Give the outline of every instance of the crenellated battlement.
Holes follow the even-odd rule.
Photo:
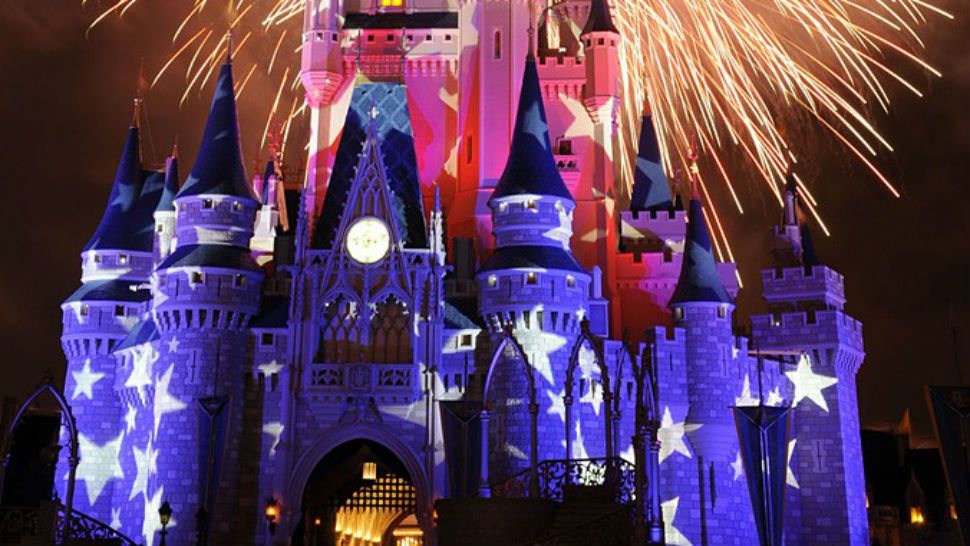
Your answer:
[[[843,345],[862,352],[863,344],[863,332],[862,323],[840,310],[819,310],[751,316],[752,337],[761,349],[776,348],[801,347],[805,348],[834,345]]]
[[[844,277],[833,269],[823,265],[817,265],[809,268],[798,267],[762,270],[763,296],[770,308],[785,309],[799,308],[804,306],[821,307],[841,310],[846,303]]]
[[[92,250],[81,253],[82,274],[81,279],[82,283],[103,280],[124,280],[143,281],[148,279],[154,267],[151,253],[126,250]]]

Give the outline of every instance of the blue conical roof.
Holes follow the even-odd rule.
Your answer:
[[[695,302],[716,303],[734,303],[724,286],[718,272],[712,249],[711,241],[701,203],[698,198],[692,198],[689,205],[687,231],[681,272],[675,291],[670,301],[670,305]]]
[[[662,166],[662,160],[657,137],[651,114],[646,110],[643,116],[637,156],[635,165],[634,178],[630,207],[631,211],[641,211],[653,209],[668,209],[673,207],[670,185]]]
[[[165,178],[165,172],[160,170],[142,170],[142,177],[143,183],[139,199],[133,212],[129,226],[129,237],[132,249],[148,252],[152,251],[154,238],[154,213],[164,192]]]
[[[175,212],[174,200],[179,190],[179,181],[178,160],[177,156],[173,155],[166,159],[165,167],[164,186],[163,191],[156,207],[156,212]]]
[[[135,125],[129,128],[125,144],[109,196],[108,205],[95,232],[83,250],[138,250],[137,241],[133,241],[131,235],[132,220],[142,189],[142,172],[140,152],[139,130]]]
[[[514,131],[508,160],[503,173],[491,196],[491,199],[523,194],[548,195],[573,200],[556,166],[550,141],[535,59],[531,57],[526,60]]]
[[[209,115],[203,135],[198,155],[188,178],[179,192],[178,197],[206,194],[228,195],[257,201],[257,197],[246,177],[241,148],[231,63],[225,63],[221,67]]]
[[[586,34],[592,32],[611,32],[619,34],[612,18],[607,0],[591,0],[590,7],[590,11],[585,25],[581,34]]]

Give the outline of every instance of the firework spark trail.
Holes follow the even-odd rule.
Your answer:
[[[669,173],[688,172],[691,146],[695,141],[712,167],[708,177],[699,177],[723,256],[733,256],[720,213],[707,188],[714,182],[726,185],[733,208],[744,213],[737,189],[742,180],[728,169],[740,162],[748,166],[780,204],[784,177],[797,160],[795,151],[803,142],[789,140],[784,133],[785,119],[808,116],[821,131],[829,134],[895,196],[900,194],[876,164],[879,151],[892,152],[891,144],[880,134],[867,110],[874,106],[885,112],[890,109],[888,82],[921,96],[919,88],[885,63],[886,55],[895,55],[936,77],[941,74],[905,44],[923,48],[919,30],[930,15],[953,19],[952,15],[924,0],[612,0],[614,15],[620,30],[623,93],[620,112],[620,177],[632,181],[632,164],[644,95],[652,106],[665,168]],[[190,56],[185,73],[183,103],[191,90],[203,88],[228,47],[225,37],[213,44],[212,37],[228,27],[239,27],[245,36],[236,51],[252,36],[266,46],[268,62],[259,64],[275,88],[275,96],[261,140],[264,144],[278,109],[292,97],[291,107],[280,125],[285,139],[295,118],[307,112],[300,100],[299,75],[287,85],[293,59],[283,62],[285,55],[298,56],[302,45],[300,24],[306,0],[233,0],[226,2],[192,1],[171,37],[174,51],[154,77],[153,85],[179,60]],[[89,29],[148,0],[108,0]],[[809,187],[796,176],[807,209],[825,233],[829,234]],[[254,63],[237,89],[241,93],[254,74]]]

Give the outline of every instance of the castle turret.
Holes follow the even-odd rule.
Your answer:
[[[179,189],[179,181],[177,149],[173,149],[172,155],[166,159],[163,190],[154,213],[155,226],[154,235],[154,262],[156,266],[168,257],[175,245],[175,237],[176,215],[174,201]]]
[[[603,293],[608,301],[616,297],[616,269],[614,265],[618,244],[615,206],[614,143],[616,139],[616,120],[620,90],[619,57],[619,45],[620,35],[613,21],[607,0],[591,0],[587,21],[580,35],[584,55],[585,77],[582,99],[592,123],[591,138],[582,176],[574,194],[577,203],[575,228],[581,235],[572,247],[581,264],[588,269],[598,266],[603,269],[604,279]],[[610,325],[614,334],[618,332],[620,319],[619,306],[613,306]]]
[[[480,293],[480,310],[492,334],[493,346],[500,342],[502,325],[511,324],[516,338],[530,358],[540,404],[549,404],[548,389],[558,391],[568,362],[570,350],[586,312],[590,277],[571,254],[569,243],[572,232],[572,215],[575,204],[556,168],[551,149],[535,61],[531,56],[526,62],[512,143],[505,169],[489,201],[496,244],[496,250],[477,274]],[[485,400],[493,415],[489,429],[490,460],[489,467],[492,482],[525,468],[531,455],[541,460],[563,457],[559,435],[544,435],[539,439],[538,454],[530,453],[530,409],[526,368],[520,360],[502,356],[490,370]],[[562,430],[563,424],[555,416],[537,408],[540,430]]]
[[[335,107],[337,93],[345,81],[341,43],[341,31],[338,17],[343,15],[341,11],[342,0],[305,0],[301,71],[300,75],[306,94],[306,102],[309,108],[310,122],[310,136],[306,194],[304,206],[310,207],[311,216],[317,212],[324,199],[334,160],[334,152],[340,135],[342,120],[341,109]]]
[[[280,224],[281,216],[279,200],[282,195],[281,182],[277,174],[276,162],[270,159],[262,176],[257,175],[255,182],[259,192],[261,205],[257,212],[253,238],[251,242],[252,250],[255,258],[259,264],[263,265],[273,259],[277,229]]]
[[[82,286],[62,304],[63,317],[62,346],[68,361],[65,392],[74,409],[79,435],[81,463],[77,470],[78,490],[74,508],[104,521],[110,521],[114,482],[124,477],[119,461],[124,430],[112,425],[121,422],[122,403],[116,392],[116,360],[112,353],[144,313],[149,295],[146,284],[152,265],[152,228],[151,213],[158,201],[160,190],[160,173],[142,169],[136,107],[135,121],[129,130],[113,183],[106,210],[98,227],[82,252]],[[66,474],[58,474],[58,487],[63,495]]]
[[[158,448],[158,471],[146,493],[146,499],[165,498],[176,513],[187,515],[169,533],[170,542],[192,543],[198,531],[214,543],[233,543],[241,530],[231,527],[238,518],[237,481],[231,478],[239,462],[246,353],[246,327],[258,310],[262,272],[249,252],[258,200],[244,171],[239,135],[231,63],[222,65],[196,162],[175,199],[177,243],[173,252],[158,267],[155,274],[154,316],[165,352],[155,365],[153,445]],[[203,510],[206,516],[193,524],[192,516]]]
[[[861,323],[844,312],[845,289],[842,275],[818,261],[807,226],[797,216],[798,190],[790,177],[786,192],[782,223],[776,230],[781,242],[787,241],[789,248],[775,247],[776,267],[762,271],[763,294],[770,314],[751,317],[753,342],[762,350],[804,354],[783,371],[792,385],[794,414],[792,436],[794,448],[790,456],[791,482],[798,485],[798,494],[792,496],[786,511],[786,541],[790,543],[822,542],[839,546],[860,546],[868,543],[868,528],[856,385],[856,375],[865,357]]]

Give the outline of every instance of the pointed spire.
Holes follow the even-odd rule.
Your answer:
[[[276,188],[275,187],[277,180],[275,161],[271,159],[267,163],[262,180],[262,188],[261,203],[264,205],[268,205],[272,206],[276,204],[275,201]]]
[[[536,63],[534,57],[526,60],[514,130],[508,160],[502,175],[490,199],[522,194],[549,195],[573,200],[556,166],[552,151]]]
[[[226,60],[226,64],[231,64],[233,59],[233,51],[232,30],[231,26],[227,31],[226,35],[227,47]]]
[[[591,0],[589,14],[585,25],[581,34],[583,35],[595,32],[610,32],[620,34],[613,21],[610,11],[608,0]]]
[[[139,128],[133,124],[129,129],[110,193],[107,207],[99,225],[92,237],[84,248],[84,251],[108,249],[127,250],[136,250],[137,242],[132,240],[129,233],[143,184],[140,151]]]
[[[207,121],[197,157],[189,176],[179,193],[178,197],[206,194],[228,195],[257,201],[257,197],[246,177],[240,142],[236,104],[231,63],[225,63],[221,67]]]
[[[670,209],[673,205],[669,182],[663,169],[662,160],[649,102],[645,94],[644,106],[639,143],[634,172],[634,180],[631,198],[630,211],[641,211],[655,209]]]
[[[713,253],[710,236],[704,215],[702,203],[698,197],[694,195],[689,202],[688,221],[682,267],[676,289],[668,305],[697,302],[712,303],[734,303],[721,281]]]
[[[174,201],[179,189],[178,154],[178,148],[176,143],[173,147],[171,156],[166,159],[165,166],[165,175],[163,192],[155,212],[175,212]]]

